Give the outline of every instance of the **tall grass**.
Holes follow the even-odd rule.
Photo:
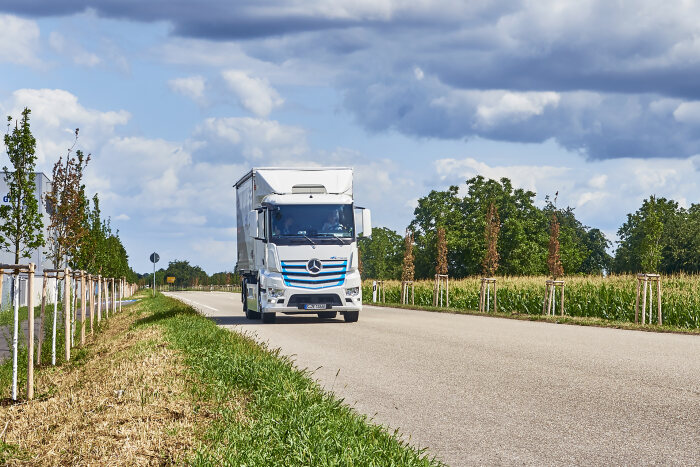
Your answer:
[[[636,277],[632,275],[604,276],[577,276],[565,278],[565,313],[570,316],[591,317],[622,321],[634,321],[636,290]],[[700,328],[700,276],[688,275],[675,275],[662,277],[662,307],[664,324],[687,329]],[[498,311],[507,313],[542,314],[546,279],[543,275],[532,277],[498,277]],[[450,281],[450,307],[478,310],[480,279],[475,277]],[[415,281],[415,304],[421,306],[431,306],[433,302],[433,280]],[[385,281],[386,301],[392,303],[400,303],[400,281]],[[363,294],[365,303],[370,303],[372,295],[372,280],[365,280],[363,284]],[[654,289],[654,318],[656,315],[656,294]]]

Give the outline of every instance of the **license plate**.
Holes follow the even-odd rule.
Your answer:
[[[305,306],[304,304],[304,309],[309,310],[325,310],[326,308],[326,304],[306,304]]]

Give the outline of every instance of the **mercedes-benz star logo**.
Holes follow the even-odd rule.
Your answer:
[[[307,271],[313,274],[316,274],[320,272],[322,268],[322,264],[320,260],[318,259],[311,259],[307,264]]]

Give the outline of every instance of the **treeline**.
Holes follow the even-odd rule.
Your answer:
[[[214,285],[240,285],[240,276],[236,273],[227,271],[215,273],[210,276],[199,266],[190,265],[189,261],[181,260],[175,260],[169,262],[167,270],[162,268],[155,272],[156,285],[167,285],[166,277],[175,277],[174,287],[181,288]],[[147,274],[139,275],[138,282],[140,286],[153,285],[153,273]]]
[[[4,179],[8,186],[9,203],[0,207],[0,243],[4,250],[14,253],[14,262],[18,264],[38,249],[46,247],[54,268],[70,267],[75,270],[83,270],[90,274],[99,274],[110,277],[126,277],[129,282],[135,282],[137,275],[128,265],[128,256],[117,231],[112,230],[109,218],[103,219],[97,193],[90,200],[86,193],[82,176],[92,156],[79,150],[73,152],[78,140],[79,130],[75,129],[73,146],[53,166],[51,188],[40,201],[36,196],[36,157],[35,153],[36,141],[31,132],[29,117],[31,113],[30,109],[25,108],[20,119],[13,122],[12,117],[8,117],[8,129],[4,139],[6,153],[13,167],[4,167]],[[44,237],[44,221],[39,208],[39,202],[44,203],[49,219],[47,228],[48,238]]]
[[[543,209],[534,205],[535,192],[513,188],[510,179],[490,180],[477,176],[466,181],[466,191],[462,196],[457,185],[442,191],[434,190],[418,200],[413,219],[406,230],[413,235],[413,251],[416,279],[432,278],[435,273],[438,253],[438,230],[444,229],[447,247],[447,270],[450,277],[463,277],[482,274],[487,247],[486,218],[491,205],[497,212],[498,224],[496,248],[499,260],[496,275],[543,275],[549,273],[548,260],[553,215],[557,221],[558,256],[565,274],[588,274],[650,272],[700,272],[700,204],[687,209],[679,208],[676,202],[651,196],[636,213],[630,214],[618,233],[620,239],[613,256],[608,253],[611,243],[599,229],[586,226],[577,219],[573,207],[558,208],[555,201],[547,198]],[[401,279],[405,243],[404,236],[387,228],[374,228],[372,238],[361,238],[359,245],[364,278]]]

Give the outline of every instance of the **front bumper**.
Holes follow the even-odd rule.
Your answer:
[[[347,275],[343,285],[313,290],[304,288],[285,285],[281,274],[275,273],[261,274],[261,307],[263,313],[308,314],[314,314],[324,312],[362,311],[362,296],[361,279],[359,273],[355,271]],[[326,308],[316,309],[305,309],[303,305],[310,304],[325,304]],[[273,296],[267,292],[270,288],[283,291],[283,295]],[[347,289],[359,288],[359,293],[355,295],[347,295]],[[325,300],[333,296],[333,300]]]

